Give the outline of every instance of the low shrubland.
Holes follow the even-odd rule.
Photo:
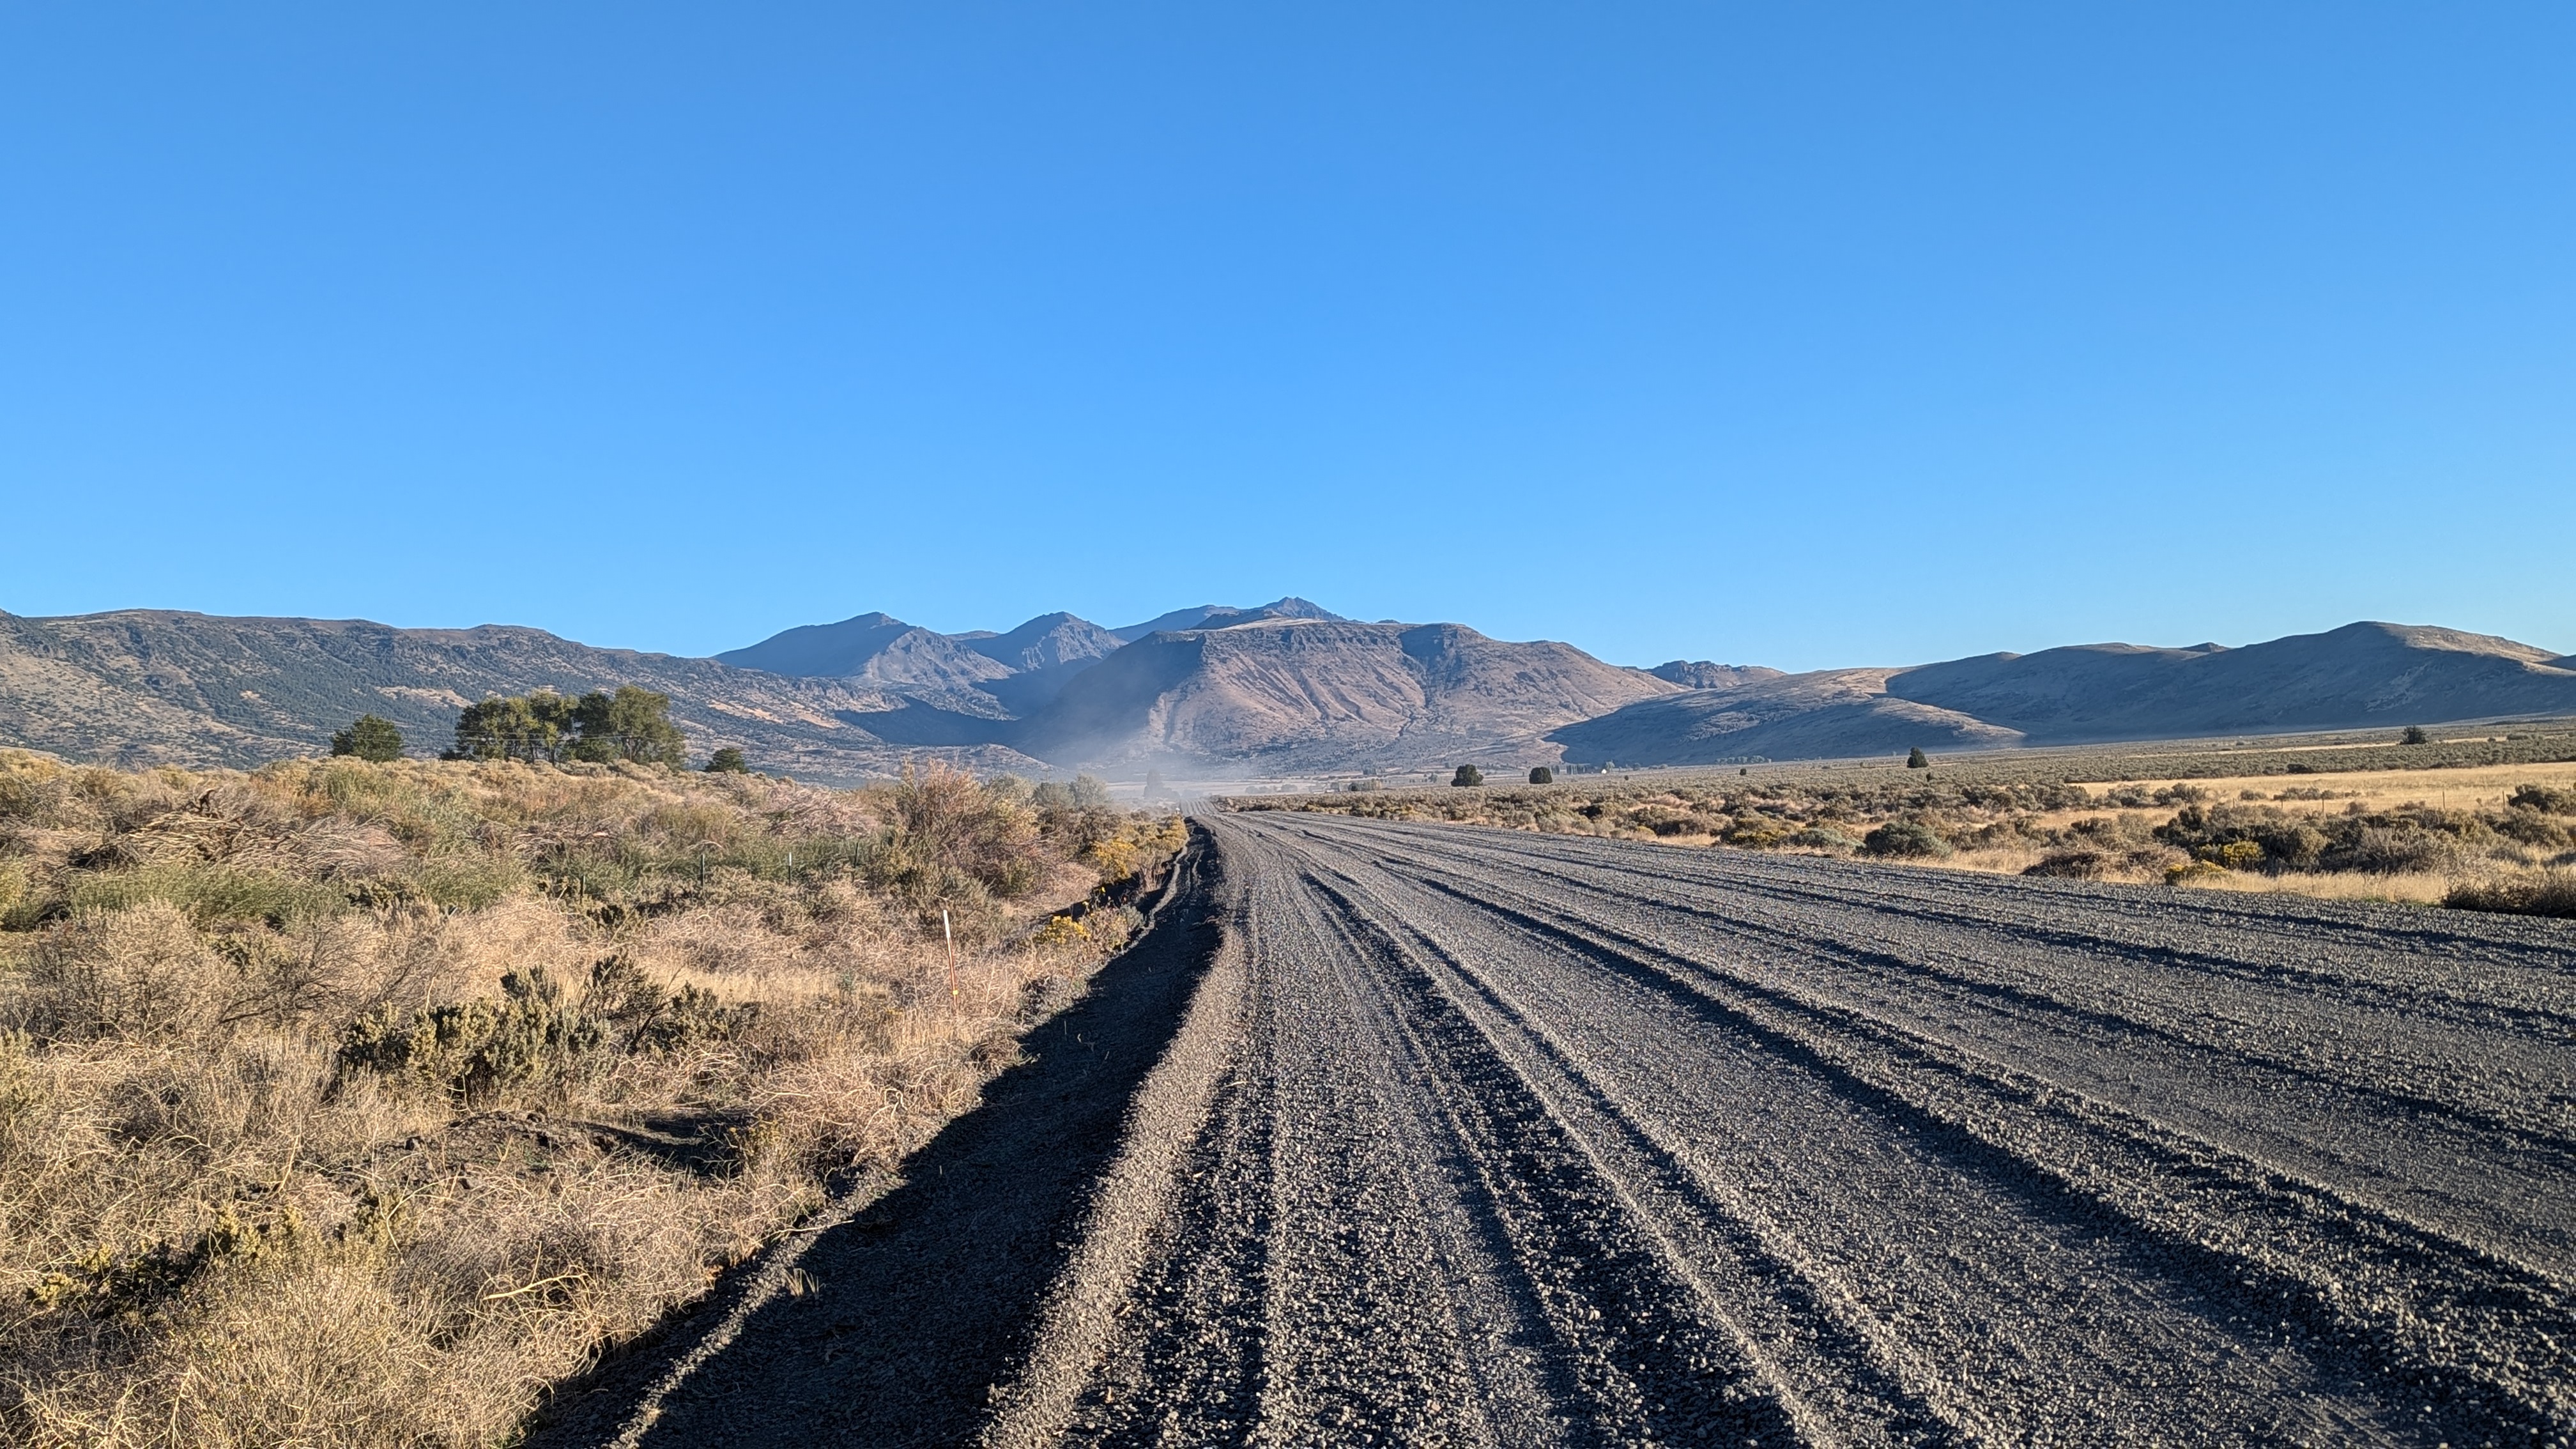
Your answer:
[[[974,1101],[1032,1022],[1062,1005],[1141,922],[1130,900],[1182,843],[1180,822],[1117,812],[1096,787],[981,782],[941,769],[867,791],[835,792],[737,773],[685,774],[660,765],[307,761],[242,773],[119,772],[0,752],[0,1401],[0,1438],[31,1444],[485,1444],[504,1440],[548,1386],[706,1289],[713,1277],[869,1169],[892,1165]]]
[[[2576,771],[2565,769],[2576,741],[2558,735],[2536,743],[2461,741],[2346,749],[2345,756],[2383,761],[2385,772],[2339,768],[2317,783],[2285,783],[2279,775],[2327,775],[2306,761],[2328,757],[2325,749],[2289,751],[2291,769],[2266,756],[2260,772],[2229,778],[2208,760],[2246,759],[2211,749],[2199,756],[2145,755],[2161,765],[2189,758],[2195,767],[2162,779],[2135,779],[2137,755],[2057,753],[1905,768],[1841,764],[1739,771],[1582,777],[1546,786],[1237,798],[1234,808],[1309,810],[1710,846],[1872,857],[2038,876],[2441,902],[2458,908],[2576,915]],[[2459,757],[2426,767],[2422,756],[2446,749]]]

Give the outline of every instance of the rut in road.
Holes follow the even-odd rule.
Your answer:
[[[1167,1063],[1140,1092],[1122,1149],[981,1433],[989,1445],[1774,1443],[2565,1444],[2576,1431],[2576,941],[2563,925],[2286,901],[2254,901],[1475,830],[1257,813],[1202,821],[1225,865],[1227,942]]]

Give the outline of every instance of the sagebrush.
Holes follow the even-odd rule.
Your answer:
[[[0,1437],[35,1445],[468,1445],[504,1441],[548,1386],[690,1297],[857,1172],[894,1163],[974,1101],[1036,1016],[1060,1006],[1141,920],[1108,889],[1158,871],[1182,842],[1180,822],[1115,811],[1098,789],[982,782],[942,769],[854,793],[658,765],[308,761],[240,773],[119,772],[0,752]],[[952,979],[940,913],[961,947]]]

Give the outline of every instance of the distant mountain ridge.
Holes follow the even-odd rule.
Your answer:
[[[744,667],[831,675],[905,693],[904,706],[869,723],[885,739],[924,745],[999,744],[1054,762],[1194,764],[1255,761],[1281,769],[1415,764],[1497,752],[1550,753],[1538,737],[1546,730],[1676,687],[1644,672],[1607,665],[1565,644],[1497,642],[1461,625],[1365,624],[1294,596],[1250,608],[1208,604],[1109,630],[1069,614],[1044,615],[1004,634],[937,635],[879,614],[791,630],[717,659]]]
[[[0,615],[0,743],[128,766],[162,764],[247,766],[327,749],[330,733],[363,712],[394,720],[414,753],[433,752],[449,744],[458,711],[482,697],[548,688],[569,693],[633,683],[666,693],[695,750],[741,747],[764,768],[824,780],[855,780],[897,771],[909,750],[869,732],[862,723],[900,711],[910,699],[865,681],[798,678],[730,667],[716,661],[584,646],[535,629],[505,626],[452,630],[399,629],[364,621],[217,617],[185,612],[133,610],[58,619]],[[1028,768],[1037,762],[987,742],[962,743],[946,755],[975,768]]]
[[[360,712],[394,719],[417,754],[446,745],[458,710],[488,695],[640,685],[666,693],[695,751],[740,747],[757,767],[832,782],[886,775],[913,758],[943,758],[977,770],[1176,769],[1198,775],[1553,763],[1702,764],[2104,741],[2576,715],[2576,656],[2461,630],[2371,623],[2236,648],[2091,645],[1900,666],[1785,674],[1757,666],[1678,660],[1647,670],[1610,665],[1565,643],[1499,641],[1459,624],[1362,623],[1293,597],[1248,609],[1208,604],[1116,630],[1056,612],[1005,631],[946,635],[879,613],[789,630],[710,660],[590,647],[531,628],[399,629],[363,621],[237,618],[144,609],[58,619],[0,615],[0,743],[120,764],[246,765],[315,751]]]
[[[2436,627],[2366,622],[2232,649],[2208,644],[2176,649],[2117,644],[2072,646],[2026,655],[2002,653],[1907,668],[1817,671],[1649,700],[1556,730],[1549,737],[1573,762],[1654,765],[1899,753],[1914,747],[1957,749],[2426,724],[2519,716],[2576,715],[2576,659],[2515,641]]]

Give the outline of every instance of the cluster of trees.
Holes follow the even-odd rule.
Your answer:
[[[613,692],[593,691],[574,699],[544,689],[525,696],[490,698],[467,707],[458,718],[454,747],[443,758],[484,760],[501,759],[558,763],[567,759],[597,762],[623,761],[684,765],[686,738],[668,716],[669,696],[627,684]]]
[[[567,759],[601,762],[617,760],[682,765],[685,757],[685,735],[668,719],[669,697],[634,686],[622,686],[614,692],[594,691],[573,700],[547,689],[519,697],[496,697],[468,707],[458,719],[455,746],[441,757],[450,760],[510,759],[557,762]],[[331,754],[382,763],[402,758],[405,741],[396,724],[369,713],[331,736]],[[749,764],[740,748],[724,747],[714,751],[704,770],[717,773],[749,773]]]

